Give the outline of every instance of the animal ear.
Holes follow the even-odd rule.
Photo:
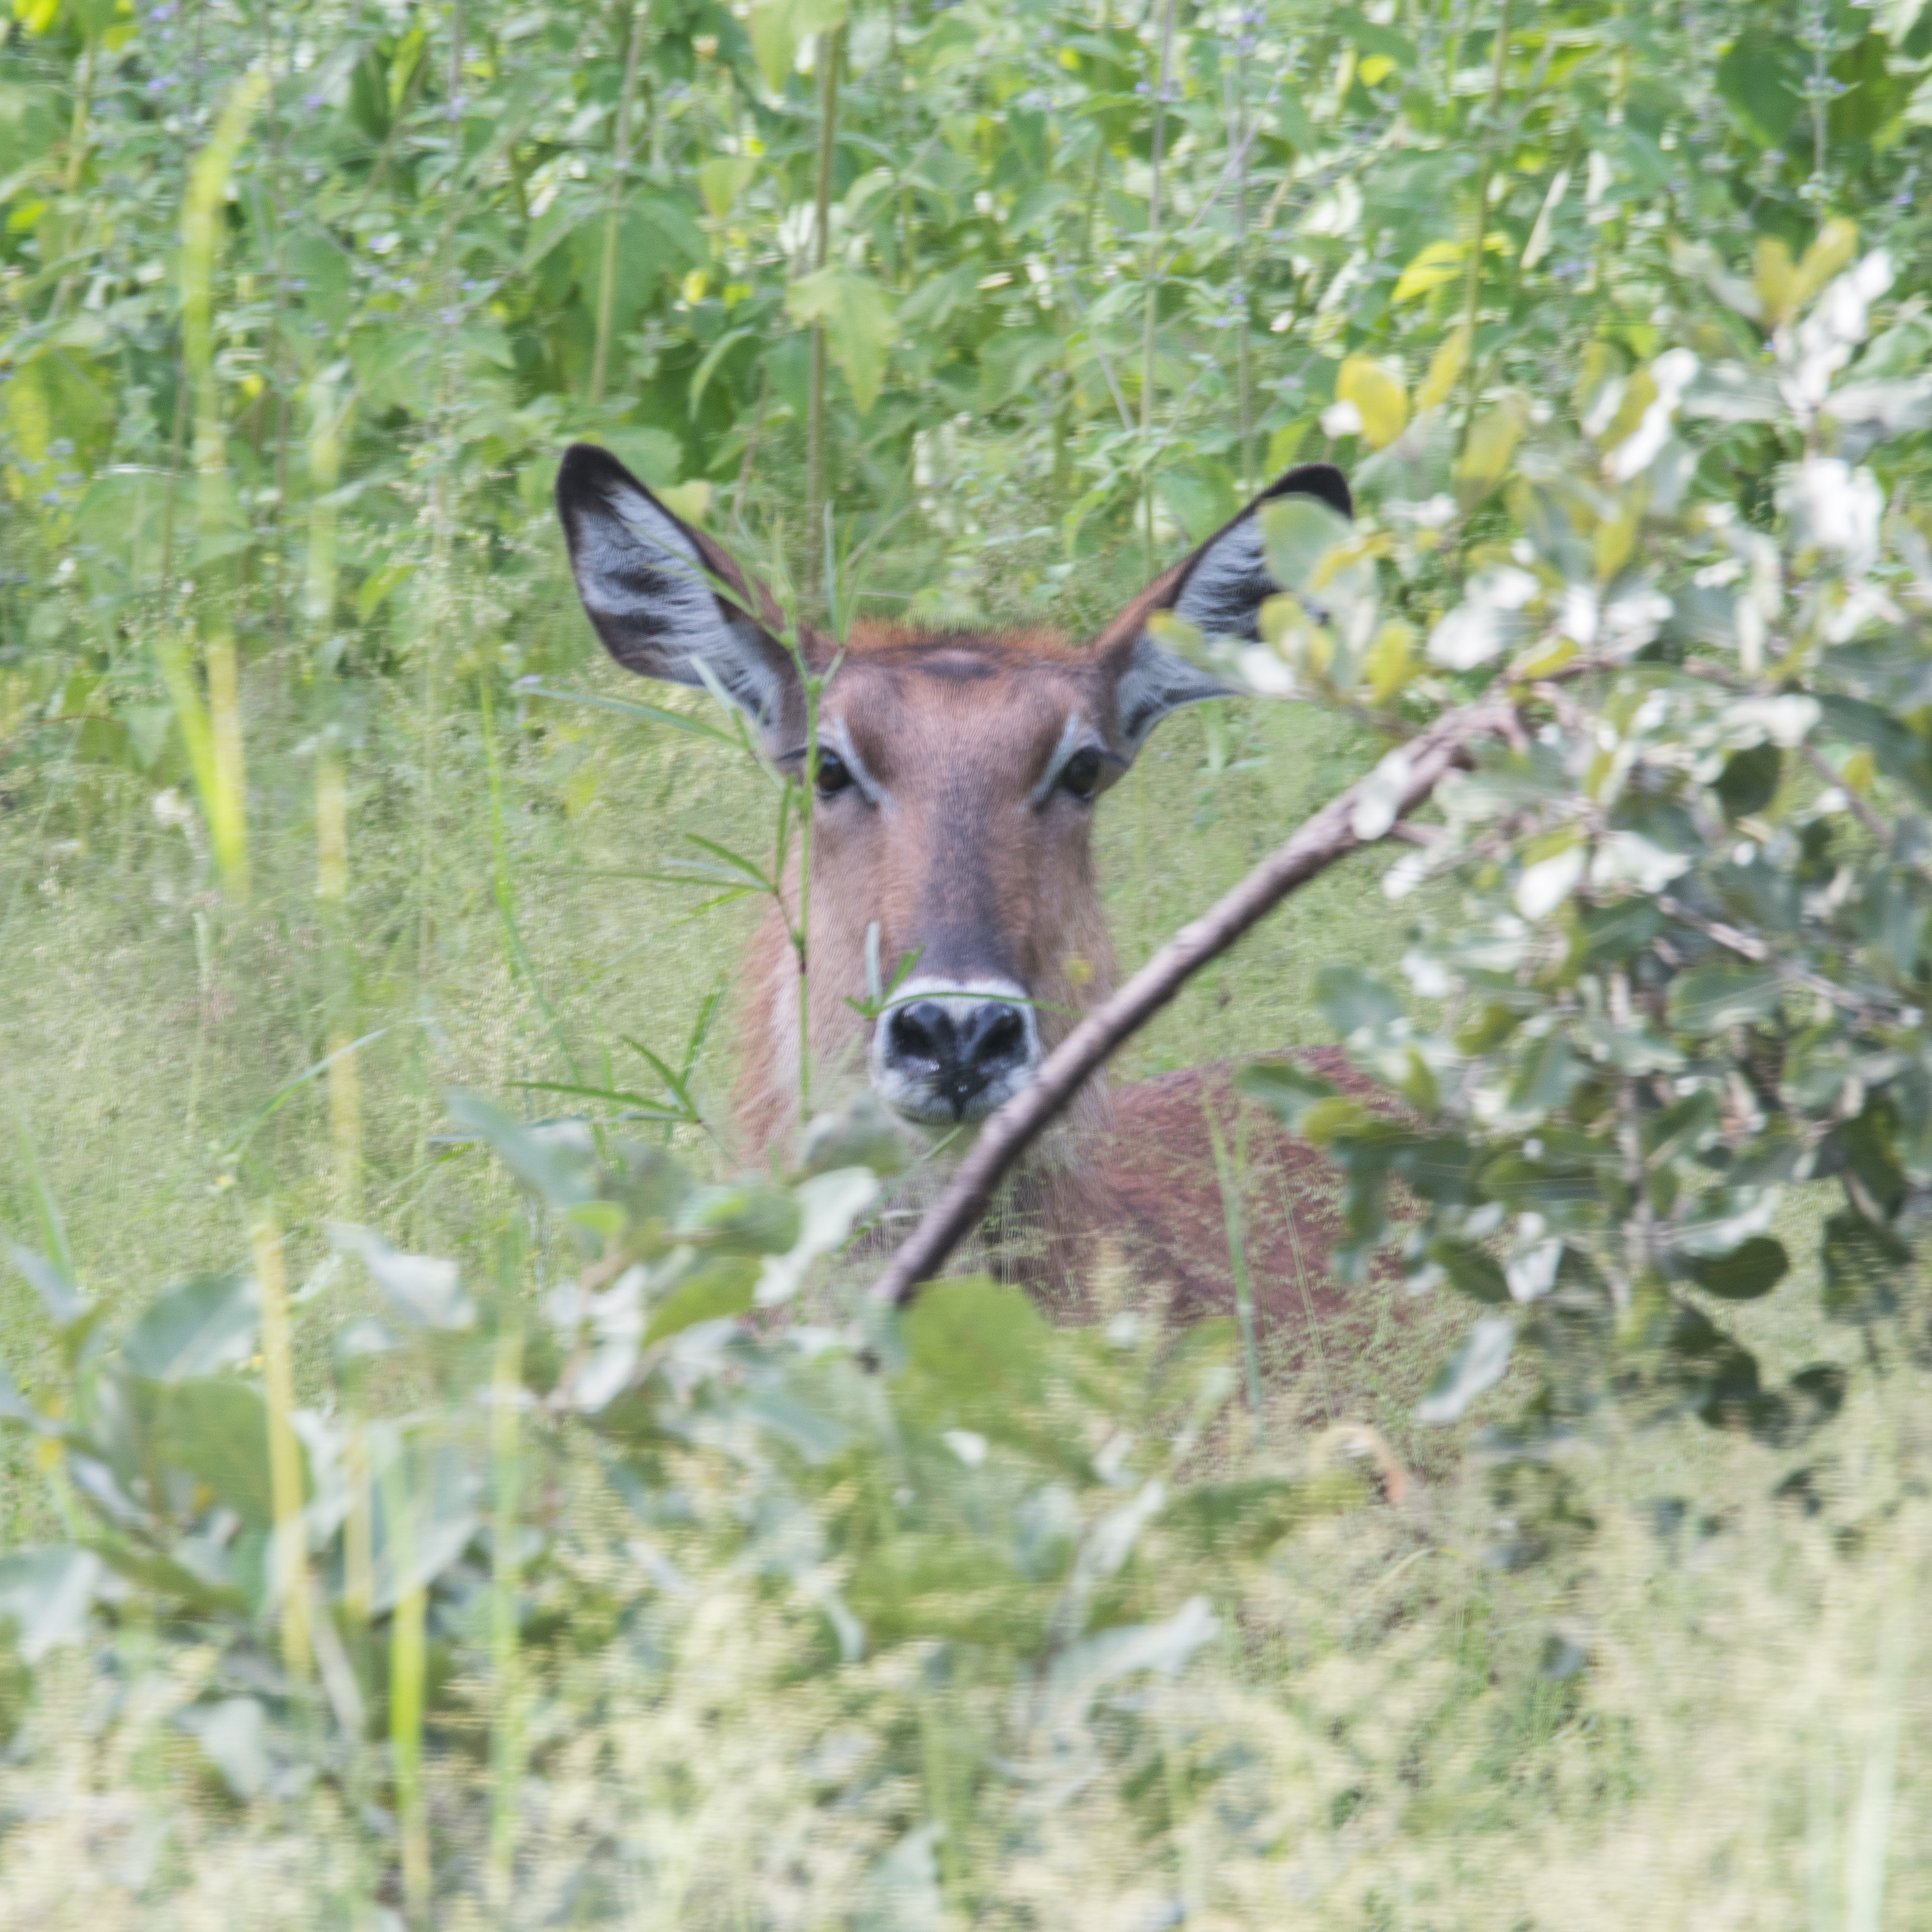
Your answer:
[[[580,598],[606,648],[622,665],[642,675],[696,686],[714,680],[763,730],[802,729],[804,698],[793,656],[776,636],[784,621],[770,592],[748,581],[724,549],[673,513],[605,448],[580,442],[567,449],[558,472],[556,496]]]
[[[1160,645],[1150,632],[1150,620],[1163,612],[1190,625],[1207,638],[1257,639],[1262,604],[1282,590],[1268,568],[1258,513],[1264,504],[1288,494],[1313,496],[1346,518],[1352,516],[1352,497],[1343,473],[1331,465],[1316,463],[1292,469],[1251,502],[1232,520],[1150,586],[1103,632],[1095,648],[1114,685],[1118,733],[1123,748],[1132,757],[1160,718],[1183,705],[1233,694],[1222,680]]]

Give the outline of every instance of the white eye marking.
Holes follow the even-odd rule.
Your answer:
[[[1049,758],[1043,775],[1029,794],[1029,804],[1037,808],[1052,796],[1070,759],[1096,740],[1080,713],[1077,710],[1069,715],[1054,752]]]
[[[890,794],[876,778],[857,752],[844,718],[828,719],[821,728],[822,735],[844,763],[862,796],[871,805],[892,808],[894,802]]]

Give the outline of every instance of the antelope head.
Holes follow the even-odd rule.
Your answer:
[[[821,1060],[863,1066],[880,1100],[907,1121],[939,1130],[983,1118],[1028,1082],[1043,1056],[1111,980],[1111,956],[1091,860],[1090,826],[1097,800],[1126,772],[1160,721],[1179,706],[1229,694],[1226,686],[1158,644],[1150,626],[1164,611],[1211,638],[1254,639],[1261,604],[1280,588],[1269,574],[1256,512],[1269,498],[1304,492],[1349,514],[1350,493],[1340,471],[1316,464],[1293,470],[1134,601],[1088,646],[1050,633],[856,627],[818,706],[810,894],[810,1050]],[[617,662],[641,675],[722,690],[752,721],[772,762],[803,779],[806,697],[777,605],[712,539],[677,518],[602,448],[578,445],[562,460],[556,492],[577,585],[598,634]],[[801,1052],[795,964],[776,915],[752,953],[742,1124],[760,1141],[782,1127]],[[863,1019],[847,1002],[866,992],[868,932],[886,970],[916,952],[914,969],[877,1018]],[[822,673],[836,657],[830,640],[794,633],[806,664]]]

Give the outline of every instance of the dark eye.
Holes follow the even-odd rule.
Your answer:
[[[1100,752],[1090,748],[1076,752],[1063,766],[1058,782],[1059,788],[1082,801],[1092,800],[1101,775],[1102,761]]]
[[[829,799],[847,790],[853,783],[852,774],[845,763],[835,753],[821,746],[816,759],[815,787],[818,796]]]

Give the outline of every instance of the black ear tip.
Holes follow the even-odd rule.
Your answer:
[[[556,494],[560,507],[580,500],[586,493],[592,490],[602,494],[620,484],[641,488],[625,466],[608,449],[598,445],[580,442],[569,445],[561,459],[556,478]]]
[[[1340,469],[1325,462],[1300,465],[1286,473],[1264,493],[1264,501],[1291,494],[1309,494],[1322,500],[1344,517],[1353,518],[1352,495],[1346,478]]]

